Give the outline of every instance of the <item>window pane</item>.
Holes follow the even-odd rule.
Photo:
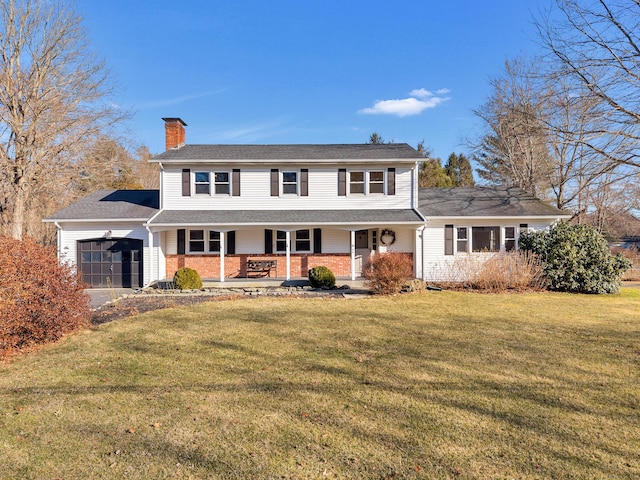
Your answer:
[[[286,232],[284,231],[277,231],[276,236],[277,239],[280,240],[285,240],[286,238]]]
[[[457,252],[464,253],[466,253],[468,250],[468,244],[467,240],[458,240],[457,243]]]
[[[505,238],[507,239],[511,239],[515,238],[515,227],[505,227]]]
[[[283,172],[283,182],[288,183],[296,183],[297,181],[297,172]]]
[[[383,182],[384,178],[384,172],[380,171],[372,171],[374,172],[370,172],[369,177],[371,182]]]
[[[189,235],[190,240],[203,240],[204,238],[204,231],[202,230],[191,230],[190,233],[190,237]]]
[[[209,172],[195,172],[195,182],[198,183],[209,183]]]
[[[505,250],[507,251],[511,251],[515,250],[515,240],[511,239],[507,240],[505,240]]]
[[[364,182],[364,172],[350,172],[350,182]]]
[[[500,228],[492,226],[493,227],[472,227],[472,243],[474,252],[487,251],[498,251],[500,247],[500,236],[499,234]]]
[[[215,175],[215,182],[218,183],[229,183],[229,173],[227,172],[216,172]]]
[[[229,194],[230,190],[230,188],[229,184],[216,184],[215,187],[215,193],[218,194]]]
[[[189,244],[189,248],[190,252],[204,252],[204,241],[190,241]]]
[[[296,194],[297,192],[297,185],[295,184],[283,184],[283,193],[286,194]]]
[[[302,240],[303,239],[309,240],[310,238],[310,232],[307,228],[307,230],[300,230],[296,231],[296,239]]]
[[[465,227],[458,227],[457,232],[457,236],[458,240],[466,240],[467,238],[467,228]]]
[[[208,194],[209,192],[209,184],[196,184],[195,187],[196,193],[199,194]]]
[[[381,183],[370,183],[369,188],[369,192],[372,193],[384,193],[384,185]]]

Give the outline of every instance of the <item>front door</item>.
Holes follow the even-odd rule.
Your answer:
[[[355,270],[357,275],[361,275],[363,267],[367,262],[371,251],[369,244],[369,230],[359,230],[355,232]]]

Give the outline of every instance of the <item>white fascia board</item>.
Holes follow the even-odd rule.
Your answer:
[[[147,222],[148,218],[144,217],[145,218],[116,218],[86,219],[43,219],[42,222],[47,223],[106,223],[110,222],[143,223]]]
[[[286,223],[278,222],[278,226],[298,227],[303,226],[334,226],[341,227],[378,226],[382,223],[386,225],[413,226],[423,226],[424,222],[419,221],[409,222],[399,222],[395,221],[386,223],[378,221],[373,222],[360,222],[356,224],[348,222],[328,222],[324,223],[316,222],[290,222]],[[160,227],[165,228],[205,227],[216,228],[220,227],[233,229],[259,227],[273,227],[275,223],[260,222],[262,223],[240,223],[226,224],[204,223],[191,223],[187,224],[165,223],[148,224],[150,228]]]
[[[527,219],[546,220],[569,219],[573,215],[529,215],[507,216],[427,216],[425,216],[426,221],[445,220],[498,220],[502,221],[509,220]]]
[[[405,159],[390,158],[386,159],[266,159],[262,160],[258,159],[189,159],[161,160],[161,161],[150,159],[149,162],[168,164],[187,165],[214,164],[222,164],[227,165],[231,164],[244,165],[276,165],[280,164],[305,165],[330,165],[353,164],[405,164],[414,166],[416,162],[415,159]]]

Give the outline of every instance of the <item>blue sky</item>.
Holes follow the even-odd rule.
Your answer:
[[[153,0],[77,0],[78,11],[84,18],[92,48],[105,60],[119,89],[114,101],[134,113],[128,127],[135,145],[146,145],[153,154],[164,151],[164,129],[161,117],[181,117],[187,124],[187,143],[365,143],[372,132],[378,132],[385,141],[405,142],[415,147],[422,139],[443,161],[452,151],[465,152],[464,139],[476,135],[481,125],[470,111],[483,103],[490,90],[488,80],[502,71],[505,59],[537,51],[531,15],[549,4],[549,0],[391,0],[260,0]]]

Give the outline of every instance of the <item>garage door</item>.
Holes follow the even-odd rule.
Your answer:
[[[142,287],[142,241],[133,239],[97,239],[97,240],[78,241],[79,261],[79,269],[82,273],[84,282],[94,288],[107,287],[119,287],[130,288]]]

